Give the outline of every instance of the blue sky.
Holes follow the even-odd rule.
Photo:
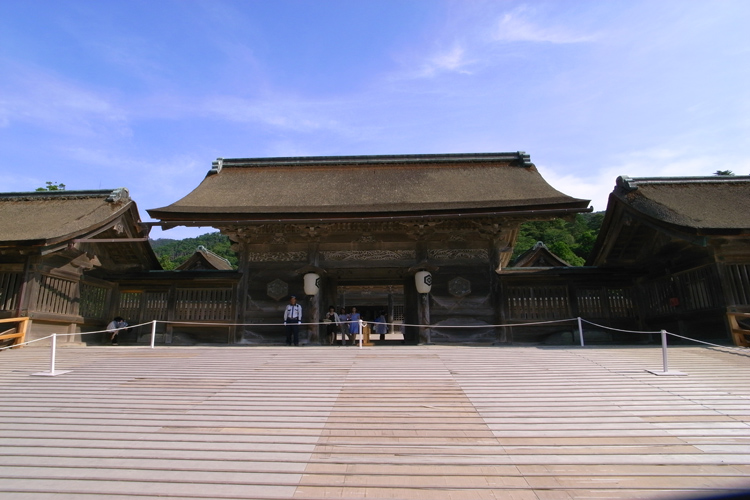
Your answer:
[[[128,187],[146,221],[146,209],[172,204],[198,185],[216,157],[403,154],[526,151],[550,184],[569,195],[592,200],[593,209],[603,211],[617,176],[710,175],[718,169],[750,175],[750,2],[743,0],[522,1],[362,0],[336,1],[0,0],[0,191],[31,191],[49,181],[64,182],[69,190]],[[178,228],[163,232],[154,228],[152,237],[183,238],[211,230]]]

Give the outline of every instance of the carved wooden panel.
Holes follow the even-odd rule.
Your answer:
[[[247,259],[250,262],[274,262],[297,261],[307,261],[307,252],[299,251],[294,252],[249,252]]]
[[[321,254],[324,260],[335,261],[347,261],[370,260],[382,261],[383,260],[412,260],[416,258],[416,252],[413,250],[352,250],[350,251],[323,251]]]
[[[430,249],[428,252],[428,258],[432,260],[447,260],[468,259],[489,261],[489,253],[487,249]]]

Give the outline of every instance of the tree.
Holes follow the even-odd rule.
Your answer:
[[[237,254],[231,248],[231,243],[229,238],[216,231],[215,233],[207,233],[195,238],[189,238],[181,240],[165,239],[159,239],[150,241],[152,247],[163,269],[168,270],[173,270],[190,258],[199,246],[203,246],[212,252],[228,260],[232,267],[236,269],[238,264]]]
[[[512,258],[514,259],[524,252],[532,248],[537,241],[541,241],[554,253],[559,257],[574,266],[582,266],[592,251],[604,218],[604,211],[595,213],[577,214],[574,220],[569,222],[561,219],[556,219],[549,221],[533,221],[522,224]]]
[[[62,183],[47,181],[46,182],[46,187],[39,187],[35,190],[38,191],[60,191],[65,190],[66,186],[66,185]]]
[[[714,174],[714,175],[719,176],[733,176],[735,175],[733,171],[731,170],[717,170]]]
[[[169,255],[165,254],[161,254],[163,255],[158,255],[158,260],[160,264],[164,270],[174,270],[177,266],[172,260]]]

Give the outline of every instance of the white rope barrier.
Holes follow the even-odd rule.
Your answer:
[[[544,325],[576,321],[578,326],[580,338],[580,346],[584,347],[584,335],[582,323],[586,323],[602,329],[635,334],[651,334],[660,333],[662,346],[663,370],[659,371],[647,370],[657,375],[686,375],[681,372],[668,370],[667,341],[668,335],[717,348],[749,353],[750,349],[739,347],[728,347],[683,336],[662,330],[658,332],[629,330],[619,329],[602,325],[578,317],[565,319],[512,324],[456,325],[443,325],[377,322],[372,324],[385,325],[391,327],[407,327],[441,329],[447,328],[472,329],[480,328],[484,329],[491,328]],[[184,325],[207,326],[245,326],[270,327],[287,326],[287,323],[221,323],[186,321],[155,320],[128,326],[116,330],[136,328],[151,325],[150,348],[154,349],[157,323]],[[47,376],[53,376],[70,372],[55,370],[57,336],[65,336],[99,334],[112,331],[107,329],[86,332],[54,334],[10,346],[0,347],[0,351],[31,344],[51,338],[50,369],[46,372],[35,373],[32,375]],[[363,348],[364,340],[363,329],[368,323],[363,320],[346,320],[338,322],[338,326],[357,324],[357,334],[359,338],[359,347]],[[297,326],[318,326],[331,324],[324,322],[299,322]],[[347,332],[342,328],[342,341]]]
[[[724,349],[732,350],[750,354],[750,348],[743,347],[737,346],[734,347],[730,346],[724,346],[687,337],[683,336],[670,332],[665,332],[669,335],[686,340],[706,345],[717,348]]]
[[[397,323],[378,323],[392,326],[399,326],[437,328],[443,329],[446,328],[493,328],[523,326],[530,326],[577,321],[577,318],[570,318],[566,319],[523,323],[490,324],[474,325],[447,325],[425,324]],[[173,320],[152,320],[158,323],[203,326],[285,326],[288,324],[283,322],[275,323],[237,323],[215,322],[204,322]],[[302,322],[297,324],[301,326],[306,326],[325,325],[330,324],[325,322]],[[356,323],[357,321],[345,320],[347,321],[340,321],[339,324],[347,324]],[[129,326],[126,328],[132,328],[152,323],[152,321],[138,325]],[[365,324],[376,323],[372,321],[364,321]]]
[[[74,336],[79,335],[84,336],[82,335],[99,334],[109,332],[112,330],[104,329],[102,330],[97,330],[84,332],[64,333],[57,333],[54,335],[63,336]],[[146,322],[133,325],[128,325],[124,327],[117,328],[116,330],[122,330],[141,327],[141,326],[150,325],[152,321]]]
[[[0,346],[0,350],[5,350],[23,346],[51,338],[54,334],[48,336],[37,339],[32,340],[17,344],[1,347]]]
[[[401,326],[432,328],[437,329],[442,329],[459,328],[463,329],[472,328],[495,328],[504,327],[527,326],[531,326],[567,322],[576,321],[578,318],[570,318],[568,319],[521,323],[492,324],[476,325],[450,325],[428,324],[420,324],[398,323],[397,324]],[[397,323],[385,323],[385,324],[392,325]]]
[[[582,321],[597,327],[605,329],[610,330],[626,333],[632,333],[639,334],[644,333],[657,334],[661,331],[639,331],[619,329],[602,325],[583,319],[581,319]]]

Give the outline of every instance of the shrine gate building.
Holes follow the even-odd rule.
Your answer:
[[[589,210],[589,201],[570,197],[554,189],[544,180],[526,153],[503,153],[217,159],[203,181],[187,196],[168,206],[147,211],[164,226],[213,226],[229,237],[239,255],[239,278],[234,307],[236,323],[244,325],[233,332],[233,342],[254,343],[277,343],[283,341],[283,328],[265,325],[279,323],[289,296],[295,294],[303,305],[305,322],[318,323],[330,306],[359,308],[365,320],[373,320],[378,311],[387,310],[388,321],[410,325],[431,325],[432,329],[404,326],[404,343],[424,342],[428,334],[435,341],[503,342],[503,332],[492,326],[502,323],[502,302],[498,274],[508,263],[522,222],[567,217]],[[431,294],[419,294],[413,276],[422,270],[432,273]],[[305,296],[303,276],[316,273],[319,293]],[[321,328],[308,326],[308,341],[320,342]],[[471,325],[477,328],[440,329],[452,325]]]

